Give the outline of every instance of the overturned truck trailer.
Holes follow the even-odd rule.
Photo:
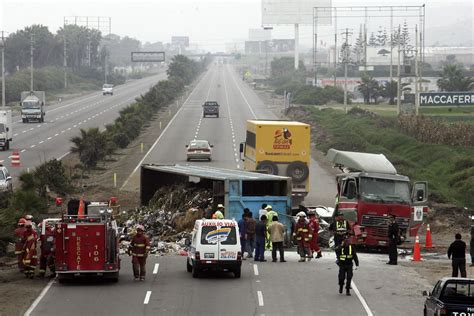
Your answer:
[[[140,200],[142,205],[147,205],[157,190],[165,186],[183,184],[212,191],[214,209],[220,203],[225,205],[225,217],[231,219],[240,219],[243,213],[244,208],[249,208],[256,218],[262,203],[270,204],[279,215],[279,219],[289,228],[291,224],[291,193],[292,189],[291,178],[238,170],[227,169],[204,166],[182,165],[161,165],[145,164],[141,166],[140,191]]]

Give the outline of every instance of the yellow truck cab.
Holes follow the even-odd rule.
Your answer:
[[[275,175],[286,176],[292,178],[292,206],[298,206],[302,202],[309,191],[309,179],[311,155],[311,146],[310,125],[304,123],[293,121],[265,120],[247,120],[246,141],[240,145],[241,158],[244,162],[244,169],[250,171],[257,171]]]
[[[213,219],[203,219],[201,220],[196,220],[192,235],[190,240],[186,240],[189,250],[187,260],[187,271],[192,273],[193,278],[197,278],[202,271],[226,271],[233,272],[236,278],[240,278],[241,272],[242,257],[238,226],[236,220],[224,219],[219,220]]]

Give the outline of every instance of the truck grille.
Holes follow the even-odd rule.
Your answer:
[[[362,221],[361,225],[363,226],[372,227],[377,227],[377,229],[384,229],[385,231],[385,236],[387,233],[387,221],[388,217],[383,216],[362,215]],[[399,226],[399,228],[407,228],[409,225],[409,219],[407,218],[397,217],[396,220]]]

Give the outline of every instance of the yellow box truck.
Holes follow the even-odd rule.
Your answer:
[[[270,174],[284,176],[292,177],[292,205],[297,206],[302,202],[309,191],[309,175],[311,156],[311,152],[310,125],[295,121],[247,120],[246,141],[240,145],[241,158],[244,162],[244,170],[263,172]]]

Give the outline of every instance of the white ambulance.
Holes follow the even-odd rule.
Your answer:
[[[192,273],[193,278],[197,278],[201,271],[228,271],[234,273],[235,278],[240,278],[241,272],[242,256],[238,225],[235,220],[221,219],[223,220],[213,219],[204,219],[200,220],[196,220],[191,239],[186,241],[189,247],[187,262],[187,271]]]

